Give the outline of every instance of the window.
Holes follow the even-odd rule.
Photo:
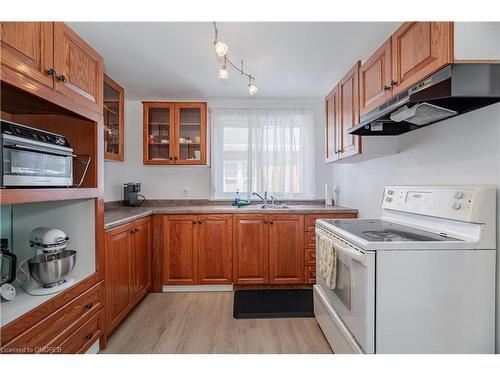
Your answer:
[[[237,190],[243,198],[254,192],[267,192],[279,199],[303,199],[314,198],[314,117],[312,110],[297,110],[293,109],[279,110],[239,109],[215,109],[212,114],[212,181],[214,198],[233,198]]]

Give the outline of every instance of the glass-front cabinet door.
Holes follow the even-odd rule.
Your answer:
[[[178,103],[176,106],[176,124],[178,128],[177,146],[178,150],[176,164],[205,164],[205,143],[206,111],[206,103]]]
[[[143,102],[144,110],[144,164],[206,165],[206,103],[187,103]]]
[[[174,118],[174,106],[168,103],[150,102],[144,102],[144,160],[144,164],[174,164],[175,153],[173,152],[175,140]]]
[[[104,155],[105,159],[111,160],[124,161],[124,89],[109,77],[104,74],[103,107],[104,131]]]

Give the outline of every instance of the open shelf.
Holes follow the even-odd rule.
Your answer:
[[[35,189],[27,188],[25,189],[0,189],[0,199],[1,205],[43,202],[70,200],[96,198],[98,197],[98,188],[45,188]]]

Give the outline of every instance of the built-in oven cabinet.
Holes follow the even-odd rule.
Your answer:
[[[59,22],[1,22],[1,67],[2,79],[20,88],[40,92],[65,103],[70,100],[77,106],[83,106],[96,113],[102,113],[103,107],[102,99],[103,83],[103,58],[71,29],[66,24]],[[33,89],[37,85],[42,85],[51,91]]]

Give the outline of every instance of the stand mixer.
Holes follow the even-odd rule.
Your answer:
[[[38,227],[31,232],[29,240],[30,244],[34,251],[34,256],[23,261],[19,266],[22,273],[26,276],[26,280],[21,281],[23,289],[30,295],[45,295],[59,292],[69,287],[74,283],[74,279],[68,276],[73,269],[76,259],[76,250],[66,250],[66,248],[69,238],[64,232],[57,228]]]

